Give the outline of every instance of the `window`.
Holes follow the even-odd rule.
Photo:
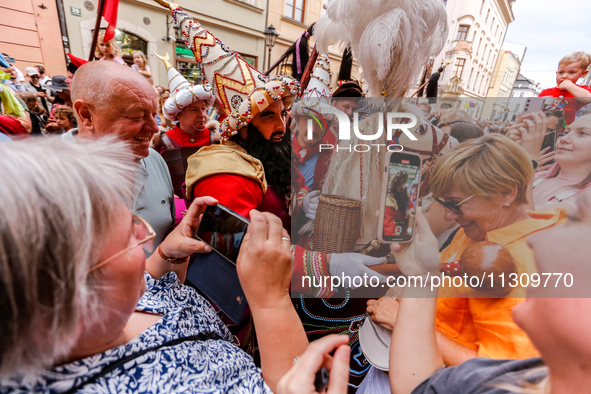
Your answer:
[[[476,56],[478,56],[481,46],[483,38],[480,38],[478,46],[476,52]]]
[[[485,19],[485,23],[487,23],[490,15],[490,9],[488,9],[486,18]]]
[[[465,59],[462,59],[458,58],[456,63],[454,67],[454,75],[460,78],[462,77],[464,67],[465,63]]]
[[[497,25],[495,33],[495,36],[497,36],[499,28],[499,25]]]
[[[515,111],[518,111],[520,107],[520,104],[516,104],[515,109]]]
[[[520,95],[520,97],[524,97],[524,92],[521,92]]]
[[[457,35],[456,40],[461,41],[466,41],[469,29],[469,26],[467,25],[460,25],[458,31]]]
[[[495,19],[497,18],[493,17],[491,25],[491,27],[494,26],[495,22]]]
[[[470,86],[472,81],[472,79],[474,72],[474,68],[472,68],[467,82],[466,86]]]
[[[488,48],[488,44],[486,44],[484,49],[483,54],[482,60],[484,60],[484,57],[486,53]]]
[[[476,88],[478,84],[480,76],[480,72],[477,72],[476,78],[474,82],[474,85],[472,90],[475,91],[476,91]]]
[[[285,7],[285,16],[287,17],[303,23],[304,0],[286,0]]]
[[[480,8],[479,14],[482,15],[483,9],[485,5],[485,0],[483,0]]]

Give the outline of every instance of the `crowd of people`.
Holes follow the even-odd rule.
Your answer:
[[[558,61],[557,86],[541,93],[556,99],[542,111],[522,114],[514,122],[473,118],[468,112],[407,97],[426,61],[440,51],[448,28],[445,9],[439,0],[428,0],[415,4],[391,2],[372,6],[353,0],[332,1],[314,28],[314,38],[322,53],[331,44],[349,45],[364,72],[363,84],[347,79],[332,90],[329,55],[320,53],[305,84],[288,76],[266,77],[175,4],[156,0],[169,9],[210,84],[193,85],[162,55],[169,86],[156,86],[144,53],[133,51],[133,65],[128,67],[115,40],[99,35],[95,61],[87,62],[69,54],[68,75],[48,77],[42,66],[26,67],[24,75],[1,55],[0,174],[0,313],[0,392],[74,393],[79,392],[146,393],[164,392],[391,393],[587,393],[591,344],[584,332],[591,328],[588,259],[591,230],[591,89],[576,82],[588,72],[591,55],[578,51]],[[532,277],[557,272],[571,275],[577,285],[534,290],[527,285],[505,286],[405,286],[369,297],[362,285],[330,286],[332,278],[370,276],[385,284],[391,278],[502,274]],[[221,204],[251,222],[234,265],[194,235],[206,207]],[[421,158],[421,176],[399,168],[382,190],[387,149],[350,150],[369,139],[378,146],[400,145]],[[326,199],[352,202],[360,213],[357,221],[340,217],[330,248],[322,243],[321,224],[338,214],[326,209]],[[388,28],[393,38],[387,55],[376,56],[377,43],[364,40],[382,14],[404,15]],[[414,118],[411,139],[401,131],[373,134],[385,124],[383,108]],[[412,242],[383,244],[378,229],[395,236],[395,220],[415,228]],[[339,140],[341,119],[356,120],[348,141]],[[365,326],[384,336],[377,347],[367,345]],[[350,7],[348,13],[331,12],[337,5]],[[193,44],[210,36],[212,45]],[[380,208],[387,223],[377,224]],[[324,148],[348,145],[341,152]],[[345,245],[346,234],[353,234],[353,242]],[[347,29],[353,22],[365,29]]]

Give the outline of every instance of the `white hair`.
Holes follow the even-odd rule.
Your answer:
[[[333,40],[335,45],[343,47],[349,44],[357,62],[363,70],[362,77],[369,85],[369,96],[379,97],[384,89],[387,97],[403,97],[411,83],[416,80],[421,69],[430,57],[437,55],[443,47],[448,31],[445,8],[441,0],[340,0],[329,2],[327,12],[320,17],[314,28],[314,37],[318,44],[320,53],[324,53]]]
[[[165,102],[162,109],[164,116],[171,121],[177,121],[177,115],[186,107],[194,102],[201,100],[205,101],[207,106],[212,107],[215,97],[212,92],[207,90],[201,85],[195,85],[190,87],[181,89],[176,92],[172,92],[169,98]]]
[[[109,137],[89,142],[72,143],[56,137],[0,143],[0,218],[0,316],[0,378],[17,375],[30,375],[40,368],[51,366],[55,360],[69,353],[77,338],[80,319],[92,324],[101,314],[98,300],[101,287],[96,273],[89,274],[89,268],[97,263],[105,244],[110,226],[121,214],[122,202],[128,202],[132,192],[134,175],[137,164],[128,144]]]

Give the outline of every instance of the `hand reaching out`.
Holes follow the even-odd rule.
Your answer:
[[[327,394],[343,394],[347,393],[348,386],[350,349],[346,344],[348,341],[348,336],[344,335],[337,335],[333,334],[322,338],[310,344],[304,353],[295,364],[281,379],[278,384],[277,394],[309,394],[318,393],[315,389],[314,383],[316,372],[320,370],[323,366],[329,371],[330,375]],[[333,358],[328,354],[336,348]]]

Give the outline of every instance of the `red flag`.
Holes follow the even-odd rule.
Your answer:
[[[103,15],[105,20],[109,24],[106,30],[104,38],[104,43],[110,40],[114,37],[117,19],[119,0],[105,0],[105,4],[104,11]]]

